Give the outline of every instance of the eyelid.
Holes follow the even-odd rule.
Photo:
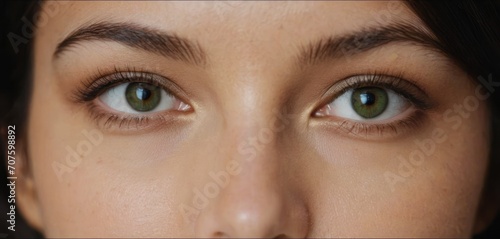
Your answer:
[[[88,79],[73,97],[78,102],[89,102],[95,99],[108,90],[117,85],[125,83],[142,82],[154,85],[159,87],[166,91],[167,93],[192,106],[188,99],[187,94],[176,84],[168,78],[155,73],[153,73],[146,71],[140,71],[132,69],[121,70],[115,67],[112,73],[104,73],[98,70],[98,74]]]
[[[108,133],[132,134],[140,132],[142,133],[153,132],[160,127],[165,127],[184,122],[190,118],[184,112],[178,111],[172,111],[168,114],[137,115],[124,114],[116,113],[112,113],[102,107],[100,101],[99,103],[87,105],[90,119],[94,121],[99,128]]]
[[[70,98],[75,104],[84,105],[88,113],[89,118],[93,120],[99,128],[110,133],[126,133],[151,132],[160,127],[167,128],[187,121],[193,116],[190,113],[194,111],[193,104],[188,100],[188,96],[177,84],[167,77],[154,73],[142,70],[138,70],[133,68],[116,68],[106,71],[102,71],[98,70],[96,74],[88,78],[70,94]],[[132,114],[117,112],[112,112],[107,109],[104,103],[97,99],[105,92],[119,85],[134,82],[142,82],[160,87],[165,92],[175,98],[190,106],[190,110],[182,111],[154,112],[147,114]]]
[[[360,74],[347,77],[342,80],[337,82],[327,89],[323,94],[319,106],[314,109],[313,114],[322,107],[332,102],[348,90],[366,86],[373,86],[384,87],[394,91],[395,92],[411,102],[416,108],[423,110],[429,109],[434,107],[434,105],[427,93],[424,91],[414,83],[397,76],[393,76],[384,74],[375,73],[373,74]]]

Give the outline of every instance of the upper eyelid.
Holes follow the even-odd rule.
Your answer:
[[[127,70],[123,71],[115,69],[114,73],[106,74],[100,73],[96,76],[91,77],[84,85],[82,89],[79,89],[76,98],[77,101],[85,101],[85,102],[93,100],[103,93],[111,88],[123,83],[142,82],[153,84],[160,87],[169,94],[189,104],[188,97],[182,90],[182,89],[168,78],[155,73],[144,71]],[[93,93],[90,95],[87,93]]]
[[[328,88],[321,96],[322,100],[320,106],[322,106],[331,102],[347,91],[358,87],[367,86],[376,86],[385,87],[392,90],[406,98],[419,107],[423,109],[426,109],[434,107],[433,103],[431,102],[427,93],[414,83],[404,79],[401,77],[374,73],[376,74],[360,74],[347,77],[342,80],[337,82]],[[410,92],[404,92],[406,91],[412,91]]]
[[[330,87],[324,95],[328,94],[328,92],[338,92],[339,96],[343,91],[357,87],[359,87],[364,84],[369,85],[376,85],[380,84],[382,85],[393,86],[403,84],[414,87],[423,95],[427,96],[427,93],[421,89],[415,84],[401,78],[402,77],[388,75],[376,74],[359,74],[344,78],[344,80],[337,82]]]

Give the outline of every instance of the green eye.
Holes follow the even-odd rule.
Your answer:
[[[351,103],[354,110],[358,115],[362,117],[367,119],[374,118],[379,115],[383,113],[386,109],[388,104],[388,95],[386,91],[380,88],[376,87],[362,87],[354,90],[351,97]]]
[[[144,83],[130,83],[127,87],[125,91],[126,98],[127,102],[134,110],[142,112],[150,111],[156,108],[159,104],[161,100],[161,94],[162,88],[150,84]]]

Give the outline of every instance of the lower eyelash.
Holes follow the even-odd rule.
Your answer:
[[[339,121],[332,126],[331,121],[329,124],[337,130],[345,131],[348,135],[352,135],[358,137],[369,139],[375,135],[381,137],[390,136],[395,137],[402,134],[407,131],[421,127],[425,120],[425,113],[420,110],[416,110],[412,115],[403,119],[393,122],[385,124],[370,124],[357,122],[345,119],[346,120]]]
[[[86,109],[90,114],[91,119],[95,121],[97,125],[104,129],[111,129],[115,127],[119,129],[126,129],[133,130],[143,129],[146,127],[152,127],[168,120],[162,115],[155,115],[135,116],[131,115],[125,116],[115,113],[107,112],[92,102],[86,102]],[[151,124],[151,120],[155,122],[154,124]]]

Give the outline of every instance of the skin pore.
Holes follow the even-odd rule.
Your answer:
[[[19,207],[31,225],[48,237],[402,237],[468,237],[476,231],[476,215],[489,156],[490,129],[488,108],[473,79],[433,46],[433,37],[417,17],[401,2],[81,2],[61,3],[58,13],[37,29],[34,45],[34,80],[28,127],[27,149],[30,174],[19,189]],[[131,81],[157,85],[171,95],[170,109],[130,113],[111,107],[124,103],[118,89]],[[351,118],[349,101],[340,101],[348,90],[371,86],[388,89],[392,108],[375,120]],[[405,31],[422,37],[410,39]]]

